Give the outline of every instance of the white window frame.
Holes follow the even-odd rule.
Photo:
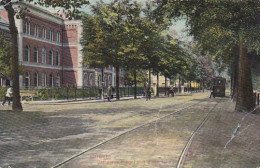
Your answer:
[[[58,87],[62,86],[60,84],[61,79],[59,74],[57,74],[56,77],[56,86]]]
[[[53,80],[54,82],[53,78],[53,74],[50,74],[49,77],[49,83],[50,87],[53,87],[54,85]],[[50,82],[51,80],[51,84]],[[51,79],[51,77],[52,77],[52,78]]]
[[[42,51],[42,64],[46,64],[47,53],[45,48],[43,48]],[[44,55],[44,53],[45,53],[45,54]]]
[[[60,66],[60,56],[59,52],[56,52],[56,65],[59,66]]]
[[[38,63],[39,59],[39,54],[38,47],[34,47],[33,56],[34,61],[33,59],[33,61],[37,63]],[[35,59],[35,53],[37,53],[36,62]],[[35,51],[35,49],[36,49],[36,50]],[[36,51],[38,52],[35,52]]]
[[[47,78],[46,73],[42,73],[42,87],[46,87]]]
[[[49,64],[52,65],[53,65],[54,62],[53,59],[54,61],[53,56],[53,51],[51,49],[48,54],[49,60]],[[52,53],[51,56],[51,57],[52,58],[50,62],[50,53]]]
[[[35,87],[38,87],[39,85],[39,76],[37,72],[35,72],[33,76],[33,78],[34,82],[33,80],[35,86],[35,73],[37,76],[37,82]]]
[[[46,27],[43,27],[42,32],[43,30],[42,35],[42,37],[45,39],[47,39],[47,31]]]
[[[59,44],[61,41],[61,33],[59,32],[56,33],[56,38],[57,38],[56,40]]]
[[[52,29],[50,29],[50,40],[53,41],[54,39],[54,30]]]
[[[28,86],[29,88],[30,86],[30,74],[27,70],[25,73],[25,82],[28,77]],[[28,76],[27,75],[28,73]],[[26,86],[25,85],[25,87],[26,87]]]
[[[24,58],[25,60],[23,61],[30,62],[30,46],[28,45],[25,46],[25,50],[24,53],[25,51],[24,55],[25,54]],[[27,54],[28,58],[26,61],[26,52],[28,46],[28,56]]]
[[[37,37],[39,37],[39,25],[35,25],[34,30],[34,35]]]
[[[30,30],[30,22],[26,21],[25,26],[25,33],[29,35],[30,35],[31,31]]]

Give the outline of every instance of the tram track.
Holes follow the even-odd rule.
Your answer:
[[[157,116],[157,118],[155,118],[145,123],[127,130],[120,133],[116,135],[111,138],[108,138],[108,139],[93,146],[87,149],[86,149],[79,153],[74,155],[63,161],[51,167],[52,168],[57,168],[64,165],[77,158],[101,146],[122,136],[132,132],[143,127],[153,124],[159,121],[160,120],[164,119],[179,112],[189,108],[191,107],[199,104],[203,102],[197,102],[192,104],[176,110],[168,114],[164,115],[160,117],[159,118],[158,114],[155,114],[154,117]],[[181,103],[181,105],[183,105],[187,104],[187,102],[185,103]],[[160,110],[161,112],[161,109]]]
[[[186,156],[186,154],[190,147],[192,143],[194,138],[198,132],[199,132],[202,127],[208,120],[210,116],[210,115],[212,112],[223,99],[222,97],[220,100],[220,101],[215,104],[213,108],[212,107],[210,111],[209,111],[205,117],[196,128],[192,133],[190,137],[186,143],[182,151],[177,163],[176,168],[181,168],[183,167]]]

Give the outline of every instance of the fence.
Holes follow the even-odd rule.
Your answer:
[[[20,89],[21,95],[24,93],[37,93],[35,97],[34,96],[34,100],[48,100],[52,99],[57,100],[61,100],[68,99],[66,100],[77,99],[100,99],[102,91],[101,88],[95,87],[86,87],[82,88],[72,87],[60,87],[58,88],[36,88]],[[119,90],[120,97],[126,97],[133,96],[134,94],[134,87],[120,87]],[[0,87],[0,100],[3,101],[6,92],[6,88],[2,87],[1,89]],[[143,95],[144,89],[140,87],[137,87],[137,95]],[[115,98],[115,90],[113,87],[112,92]],[[106,98],[106,88],[104,88],[104,92],[103,92]]]

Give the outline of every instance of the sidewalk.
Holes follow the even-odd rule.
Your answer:
[[[39,105],[53,105],[57,104],[58,105],[67,103],[65,104],[70,104],[87,103],[92,103],[103,102],[107,102],[107,99],[102,99],[104,100],[98,99],[94,99],[96,98],[91,99],[87,99],[77,98],[79,99],[59,100],[54,100],[38,101],[25,101],[21,102],[24,104]],[[121,97],[120,100],[132,100],[135,98],[132,96],[128,97]],[[137,96],[137,99],[143,98],[143,96]],[[112,101],[116,101],[116,98],[113,98]]]

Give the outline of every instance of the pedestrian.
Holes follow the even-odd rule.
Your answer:
[[[214,92],[213,94],[214,90],[213,92],[214,88],[212,85],[210,88],[210,97],[208,98],[211,98],[213,96],[215,99]]]
[[[150,100],[151,98],[151,88],[148,86],[146,89],[146,101]]]
[[[111,102],[112,89],[110,85],[109,85],[107,89],[107,97],[109,102]]]
[[[3,100],[2,106],[4,106],[6,102],[7,100],[8,102],[9,107],[10,105],[10,103],[12,99],[12,96],[13,92],[12,87],[8,87],[5,97],[4,102]]]

